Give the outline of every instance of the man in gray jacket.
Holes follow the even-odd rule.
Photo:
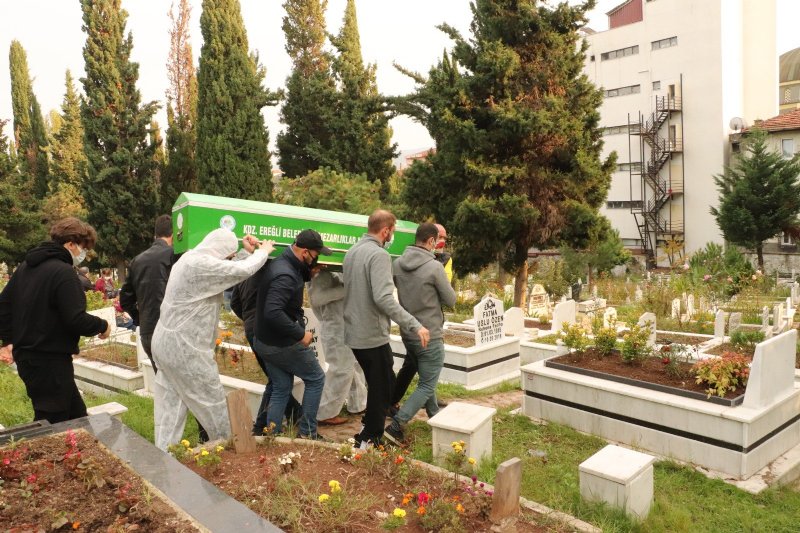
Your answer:
[[[418,226],[414,246],[407,247],[402,256],[395,261],[393,267],[394,279],[401,305],[429,330],[430,338],[427,346],[422,345],[413,333],[401,325],[401,335],[406,351],[406,357],[415,362],[419,376],[418,386],[396,414],[385,430],[386,438],[401,445],[404,441],[403,426],[424,406],[429,417],[434,416],[439,410],[435,393],[444,360],[443,326],[444,320],[442,305],[452,307],[456,301],[456,294],[449,282],[443,266],[436,258],[434,252],[439,232],[435,224],[425,223]]]
[[[344,307],[345,331],[345,342],[352,350],[365,375],[367,386],[367,403],[362,432],[355,435],[356,445],[365,447],[368,443],[379,445],[383,435],[386,413],[394,384],[393,357],[389,343],[390,319],[397,323],[410,335],[416,335],[422,347],[428,346],[429,332],[419,321],[401,307],[393,295],[394,289],[390,256],[384,248],[392,240],[397,218],[389,211],[377,210],[368,218],[368,233],[346,253],[343,263],[345,294]]]

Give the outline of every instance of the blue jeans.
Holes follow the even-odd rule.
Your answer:
[[[272,381],[269,377],[263,357],[256,352],[254,342],[254,335],[246,335],[249,344],[253,350],[257,362],[267,378],[267,383],[260,404],[253,427],[252,431],[254,435],[262,435],[264,427],[267,427],[267,409],[273,390],[273,385]],[[287,421],[298,421],[302,414],[302,409],[300,404],[291,394],[286,407],[285,414]]]
[[[403,404],[394,418],[401,424],[406,424],[424,406],[429,417],[433,416],[439,411],[436,395],[436,388],[443,365],[445,353],[443,339],[431,339],[425,349],[418,340],[402,338],[407,353],[405,357],[411,357],[416,360],[419,379],[417,388]]]
[[[317,360],[313,350],[298,343],[285,347],[267,346],[255,338],[256,352],[263,357],[269,378],[273,385],[272,395],[267,406],[267,427],[274,423],[274,433],[280,433],[284,413],[292,391],[294,375],[298,377],[304,382],[305,388],[302,404],[303,413],[299,421],[300,434],[304,436],[315,436],[317,432],[317,414],[325,379],[324,373]]]

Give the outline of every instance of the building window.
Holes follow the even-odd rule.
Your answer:
[[[782,87],[779,91],[779,100],[781,104],[788,104],[800,102],[800,84],[796,84],[794,85],[786,86]]]
[[[641,162],[630,162],[628,163],[620,163],[616,166],[618,171],[637,171],[641,170]]]
[[[655,81],[653,82],[652,83],[652,89],[653,91],[657,91],[660,90],[661,86],[661,85],[660,81]]]
[[[795,152],[794,147],[794,139],[782,139],[781,144],[783,158],[789,159],[793,157]]]
[[[606,90],[605,93],[605,97],[608,98],[627,95],[640,93],[640,85],[635,85]]]
[[[787,233],[783,232],[785,233],[781,233],[780,246],[783,247],[794,247],[796,244],[792,236]]]
[[[678,42],[676,36],[671,37],[655,41],[652,42],[652,50],[655,50],[677,46]]]
[[[635,55],[639,53],[639,46],[637,45],[628,47],[608,52],[601,53],[601,61],[613,59]]]
[[[622,209],[641,208],[642,203],[639,199],[638,201],[607,201],[605,206],[609,209]]]
[[[640,126],[638,123],[628,125],[610,126],[602,128],[602,134],[607,136],[608,135],[626,134],[630,132],[632,134],[638,134]]]

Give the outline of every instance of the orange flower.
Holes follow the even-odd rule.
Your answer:
[[[456,505],[456,509],[459,513],[463,513],[464,512],[464,508],[460,503]]]
[[[215,343],[217,346],[221,345],[222,341],[220,338],[217,338],[215,342]]]
[[[357,454],[354,456],[354,460],[359,460],[361,458],[361,454]]]
[[[426,511],[425,507],[419,507],[416,512],[417,512],[418,515],[423,515],[427,512]]]
[[[72,525],[72,529],[75,530],[77,530],[80,526],[80,521],[75,521]]]
[[[396,456],[394,463],[398,465],[403,463],[404,462],[404,458],[401,456]]]
[[[408,505],[409,501],[410,503],[410,498],[408,497],[404,497],[402,501],[402,504],[403,506]]]

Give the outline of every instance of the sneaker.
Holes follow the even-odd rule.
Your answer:
[[[393,404],[388,407],[387,412],[387,416],[389,417],[394,418],[399,411],[399,404]]]
[[[386,436],[387,440],[398,446],[403,446],[405,438],[402,429],[397,421],[393,419],[392,423],[387,426],[384,431],[384,435]]]
[[[318,433],[314,433],[316,434],[304,435],[300,435],[299,438],[305,440],[323,441],[327,441],[329,439],[327,439]]]
[[[448,402],[443,400],[437,399],[437,404],[439,408],[443,408],[447,406],[448,404]]]

